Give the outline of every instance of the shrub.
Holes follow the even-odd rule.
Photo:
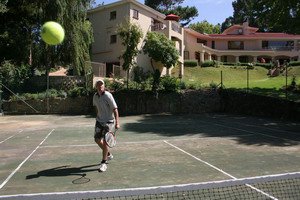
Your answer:
[[[184,62],[184,66],[187,67],[194,67],[198,66],[198,61],[196,60],[185,60]]]
[[[177,91],[179,88],[179,84],[180,84],[177,78],[169,76],[165,76],[161,78],[161,84],[164,90],[167,91]]]
[[[223,61],[223,65],[226,66],[235,66],[236,64],[237,63],[224,62]]]
[[[83,87],[73,87],[75,88],[71,89],[67,92],[68,96],[73,97],[84,96],[88,95],[88,91]]]
[[[215,61],[211,60],[213,61],[206,61],[201,64],[201,67],[214,67],[215,65]]]
[[[254,69],[254,67],[253,63],[247,63],[246,67],[247,65],[247,69]]]
[[[300,66],[300,61],[290,61],[289,64],[289,66]]]
[[[5,61],[1,63],[0,68],[0,76],[2,84],[11,89],[14,89],[14,92],[20,92],[22,89],[26,80],[30,77],[31,73],[31,69],[29,65],[26,65],[24,64],[16,66],[12,61]]]
[[[255,66],[258,66],[263,67],[267,69],[271,69],[272,68],[272,64],[270,63],[255,63]]]
[[[218,86],[218,84],[212,81],[213,82],[210,82],[209,86],[211,87],[209,88],[216,89]]]
[[[140,88],[139,87],[139,86],[143,89],[145,89],[147,86],[147,82],[149,79],[151,75],[149,72],[144,72],[142,68],[138,66],[133,69],[134,76],[133,80],[136,84],[136,89]]]
[[[124,83],[120,80],[114,79],[113,82],[110,83],[110,88],[114,91],[118,91],[124,88]]]

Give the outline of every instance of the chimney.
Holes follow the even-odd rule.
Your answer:
[[[248,35],[249,33],[248,29],[249,25],[249,22],[247,18],[247,21],[243,22],[243,26],[242,27],[243,29],[243,33],[244,35]]]

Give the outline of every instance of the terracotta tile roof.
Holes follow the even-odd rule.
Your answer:
[[[246,35],[238,35],[230,34],[226,35],[222,34],[209,34],[210,37],[215,38],[291,38],[289,39],[295,38],[300,39],[300,35],[289,34],[283,33],[261,33],[255,32],[257,33],[254,33]]]

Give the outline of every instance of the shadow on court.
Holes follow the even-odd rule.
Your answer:
[[[63,166],[53,168],[40,171],[35,174],[28,175],[27,174],[26,179],[32,179],[42,177],[42,176],[47,177],[67,176],[71,176],[76,175],[83,177],[87,175],[86,174],[87,172],[98,171],[98,168],[91,168],[99,166],[99,164],[92,164],[94,165],[89,165],[78,167]]]
[[[300,137],[300,123],[284,122],[275,122],[272,120],[261,118],[226,115],[219,114],[213,115],[165,115],[146,115],[137,122],[130,122],[123,125],[123,130],[138,134],[151,133],[167,137],[180,136],[190,136],[192,135],[202,137],[227,137],[234,138],[239,144],[252,145],[290,146],[299,145]]]

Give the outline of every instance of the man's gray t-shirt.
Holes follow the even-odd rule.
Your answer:
[[[104,94],[99,95],[98,93],[95,93],[93,97],[93,105],[96,106],[97,110],[98,110],[96,120],[101,123],[113,122],[114,118],[114,115],[113,110],[117,108],[117,105],[111,93],[107,91],[105,91]]]

